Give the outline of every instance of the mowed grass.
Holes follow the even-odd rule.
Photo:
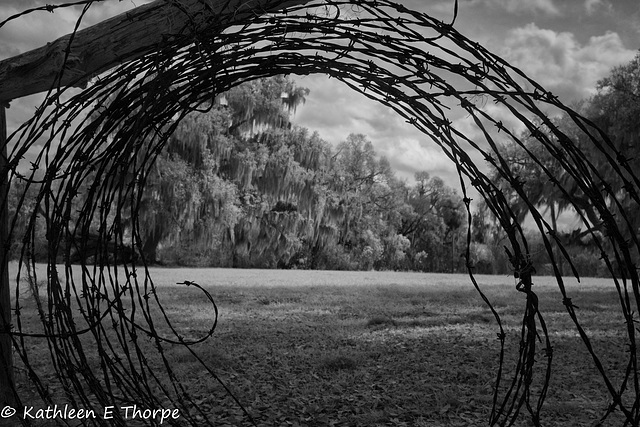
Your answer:
[[[203,269],[150,269],[159,298],[174,327],[187,339],[205,335],[215,319],[212,307],[196,288],[175,284],[184,281],[196,282],[211,293],[220,311],[215,335],[194,349],[232,391],[260,426],[463,426],[488,424],[499,354],[498,325],[472,285],[468,276],[412,273]],[[542,425],[593,425],[610,402],[603,383],[564,308],[555,280],[536,277],[534,281],[540,307],[548,325],[554,350],[551,386],[542,415]],[[580,285],[573,280],[567,282],[569,294],[603,364],[615,381],[624,369],[626,355],[625,327],[612,281],[585,279]],[[177,345],[167,351],[168,358],[198,404],[216,426],[251,425],[224,389],[205,372],[188,350]],[[512,379],[519,343],[525,295],[515,290],[514,278],[477,275],[478,283],[499,313],[508,337],[503,384]],[[534,379],[534,389],[540,387],[546,361],[541,341],[537,351],[540,368]],[[620,419],[613,415],[602,425],[621,425]],[[529,425],[525,415],[516,425]]]

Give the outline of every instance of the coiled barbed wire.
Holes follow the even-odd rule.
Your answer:
[[[13,342],[44,402],[55,401],[30,364],[27,337],[46,337],[52,363],[67,400],[92,409],[112,404],[113,400],[159,406],[165,398],[185,407],[185,422],[198,426],[197,409],[164,354],[167,344],[190,346],[173,327],[158,298],[144,259],[118,261],[118,251],[130,245],[140,248],[143,242],[138,222],[145,182],[153,163],[181,119],[194,110],[207,109],[214,97],[246,81],[282,74],[300,75],[325,74],[390,108],[439,146],[456,166],[469,219],[471,215],[469,189],[478,193],[498,220],[510,243],[508,251],[519,291],[526,295],[515,374],[509,382],[503,375],[506,334],[498,314],[477,284],[470,261],[471,221],[467,233],[467,258],[471,280],[491,309],[498,325],[500,357],[489,425],[511,425],[523,410],[537,426],[551,376],[553,349],[532,283],[533,267],[526,238],[510,203],[480,162],[488,161],[527,205],[550,259],[563,303],[604,382],[612,402],[602,419],[618,408],[631,425],[640,424],[640,386],[633,312],[640,311],[640,293],[634,255],[640,245],[630,217],[638,207],[638,177],[607,135],[515,67],[457,31],[452,24],[387,0],[327,0],[303,2],[276,12],[278,1],[263,1],[239,20],[234,20],[233,11],[206,18],[190,16],[191,27],[181,36],[167,38],[156,50],[98,77],[77,94],[64,87],[53,88],[33,117],[10,136],[9,177],[37,190],[37,209],[30,217],[19,264],[35,271],[34,247],[37,224],[44,221],[48,243],[47,300],[36,299],[43,330],[37,334],[23,329],[20,308],[21,292],[16,283]],[[578,274],[561,242],[523,188],[523,181],[498,149],[503,137],[527,149],[522,135],[509,129],[483,106],[495,103],[552,154],[583,193],[589,195],[607,233],[591,232],[618,290],[629,348],[623,379],[616,384],[604,368],[579,320],[553,248],[558,247],[577,278]],[[612,188],[574,140],[553,122],[550,110],[563,112],[605,158],[624,188]],[[87,236],[96,235],[100,244],[91,263],[84,259],[72,267],[71,253],[84,251],[92,244]],[[529,152],[550,180],[580,213],[570,189]],[[31,170],[25,173],[18,165],[28,151],[41,144],[42,148]],[[161,361],[154,366],[142,349],[141,336],[149,337]],[[476,127],[477,135],[464,134],[451,119],[462,114]],[[541,366],[535,362],[540,338],[546,360]],[[169,327],[168,337],[158,331],[159,318]],[[198,288],[215,309],[213,299],[202,287]],[[99,369],[92,365],[87,354],[97,357]],[[89,8],[93,0],[75,2]],[[621,197],[627,197],[632,204],[623,206]],[[180,9],[180,0],[169,2]],[[214,378],[216,374],[200,360]]]

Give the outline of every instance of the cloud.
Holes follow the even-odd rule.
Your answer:
[[[612,5],[604,0],[584,0],[584,7],[588,15],[592,15],[601,9],[605,9],[607,11],[612,11]]]
[[[45,11],[35,11],[22,16],[9,22],[0,28],[0,59],[5,59],[42,46],[72,32],[80,15],[81,7],[63,7],[55,9],[53,13]],[[91,6],[83,18],[80,28],[85,28],[138,6],[148,3],[151,0],[139,0],[134,3],[133,1],[125,1],[98,3]],[[0,14],[1,20],[30,8],[43,6],[48,3],[44,0],[16,1],[9,1],[3,0],[0,4]]]
[[[412,10],[420,10],[432,16],[436,15],[439,18],[448,21],[452,18],[454,10],[454,0],[431,0],[427,2],[423,0],[405,0],[400,2]]]
[[[77,6],[58,8],[52,13],[44,11],[37,11],[29,13],[9,22],[0,28],[0,60],[6,59],[45,45],[73,31],[82,8]],[[85,27],[149,2],[151,0],[128,0],[95,3],[84,16],[81,27]],[[44,98],[43,94],[32,95],[11,101],[11,107],[7,112],[7,125],[10,133],[32,116],[37,106],[39,106]],[[62,0],[0,0],[0,20],[21,12],[32,7],[37,7],[49,4],[63,4]]]
[[[389,108],[354,91],[344,84],[335,79],[330,79],[322,74],[296,78],[297,85],[311,89],[305,105],[300,107],[293,119],[296,124],[318,132],[320,136],[334,146],[345,140],[350,133],[360,133],[365,135],[372,143],[378,155],[386,157],[399,178],[412,182],[415,172],[426,170],[433,176],[440,176],[450,185],[456,185],[456,175],[455,166],[431,140],[405,121],[401,116]]]
[[[479,0],[474,2],[474,4],[486,7],[500,8],[512,14],[541,13],[547,15],[556,16],[561,15],[561,13],[554,3],[554,0]]]
[[[499,38],[503,56],[567,101],[588,96],[596,81],[606,75],[611,67],[629,61],[636,52],[625,48],[617,33],[605,33],[580,44],[572,33],[540,29],[534,24],[508,31],[510,37],[502,37],[508,30],[507,26],[522,25],[530,20],[539,19],[543,22],[550,22],[562,14],[563,3],[552,0],[471,0],[466,9],[461,5],[460,24],[474,39]],[[307,103],[294,117],[295,122],[312,130],[317,130],[323,138],[335,144],[346,139],[349,133],[363,133],[373,142],[378,153],[387,157],[401,177],[411,179],[415,171],[426,169],[433,175],[454,177],[448,184],[455,185],[455,168],[439,148],[390,109],[355,92],[336,80],[317,75],[298,80],[299,84],[311,88]],[[60,9],[53,14],[39,12],[17,20],[17,26],[8,25],[0,29],[0,59],[40,46],[71,31],[77,17],[73,9],[64,10]],[[149,0],[97,2],[85,19],[83,26],[90,25],[144,3]],[[452,12],[453,0],[402,0],[414,8],[438,15],[447,21]],[[0,0],[0,17],[30,7],[63,0]],[[9,111],[9,124],[13,129],[21,122],[20,118],[30,115],[37,102],[16,101]],[[584,0],[576,3],[582,14],[586,11],[600,12],[608,0]],[[470,124],[458,121],[457,117],[450,118],[470,135],[476,135]],[[577,25],[577,16],[567,15],[571,25]],[[505,113],[497,108],[490,112],[500,118]],[[486,11],[476,10],[475,5],[486,7]],[[517,122],[508,124],[517,128]]]
[[[70,9],[62,9],[53,14],[45,12],[35,12],[22,16],[15,20],[9,22],[0,29],[0,55],[2,55],[2,59],[40,47],[66,34],[72,30],[76,17],[75,12]],[[0,16],[6,16],[18,12],[13,8],[0,7]]]
[[[607,75],[612,68],[629,61],[635,56],[636,52],[626,48],[618,34],[614,32],[607,32],[603,35],[590,37],[586,45],[580,45],[573,34],[569,32],[559,32],[539,28],[532,23],[510,31],[501,53],[503,57],[560,98],[565,103],[585,98],[593,93],[596,82]]]
[[[364,133],[363,128],[362,118],[368,116],[372,117],[376,116],[377,104],[360,95],[335,79],[331,79],[323,75],[314,75],[296,79],[298,85],[310,89],[310,93],[304,106],[300,107],[294,118],[295,122],[314,130],[318,130],[322,137],[335,145],[346,138],[350,133]]]
[[[3,3],[3,7],[9,7],[14,9],[17,11],[21,11],[27,9],[39,7],[46,5],[47,3],[43,1],[39,0],[5,0],[1,3]],[[16,13],[18,12],[13,12]]]
[[[418,139],[396,139],[393,144],[378,144],[376,150],[380,155],[384,156],[389,160],[391,165],[401,178],[412,179],[415,172],[422,171],[428,171],[433,176],[451,175],[455,173],[455,167],[449,158],[444,154],[440,148],[434,145],[423,142]]]

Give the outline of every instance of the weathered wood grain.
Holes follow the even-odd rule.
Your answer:
[[[90,78],[113,67],[154,51],[177,37],[189,37],[196,33],[215,30],[220,24],[229,25],[240,22],[250,14],[272,12],[291,6],[304,4],[311,0],[159,0],[111,18],[93,26],[62,37],[44,46],[0,62],[0,103],[31,94],[47,91],[54,87],[76,86],[83,87]]]

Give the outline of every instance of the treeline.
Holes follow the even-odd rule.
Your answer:
[[[578,146],[577,152],[567,152],[563,145],[544,123],[537,122],[535,132],[527,130],[518,135],[519,142],[506,139],[500,150],[530,201],[541,211],[545,213],[551,229],[549,235],[555,235],[564,248],[572,264],[571,266],[556,243],[553,248],[560,272],[570,275],[572,266],[583,276],[609,276],[603,253],[613,260],[618,248],[612,246],[604,219],[596,207],[596,202],[605,205],[621,231],[621,236],[632,249],[640,230],[640,216],[631,214],[637,209],[638,199],[631,190],[638,191],[638,173],[640,166],[640,52],[629,63],[613,68],[608,76],[597,82],[595,95],[572,106],[595,126],[607,135],[612,146],[601,137],[595,145],[577,125],[564,114],[555,116],[552,123]],[[581,184],[567,170],[562,162],[577,155],[589,165],[588,177],[601,187],[602,191],[595,194],[586,192]],[[526,223],[530,208],[500,174],[494,170],[491,177],[499,186],[508,199],[519,223]],[[533,265],[537,267],[538,273],[551,274],[549,258],[539,235],[532,233],[529,239]],[[579,215],[585,220],[577,229],[569,229],[559,223],[563,212],[575,218]],[[546,136],[554,148],[555,156],[540,142],[540,135]],[[640,255],[634,250],[631,255],[637,264]],[[612,166],[607,157],[615,157],[618,165]],[[622,155],[615,155],[611,148],[618,150]],[[613,261],[613,271],[618,271]]]
[[[139,218],[144,237],[142,252],[147,261],[173,265],[272,268],[343,269],[410,269],[447,272],[459,267],[460,234],[464,213],[459,196],[440,179],[423,172],[416,175],[417,183],[412,187],[397,178],[386,159],[378,155],[365,135],[352,134],[334,148],[317,134],[293,125],[290,120],[291,113],[303,103],[308,91],[295,85],[285,76],[254,81],[235,88],[216,101],[207,113],[192,113],[182,121],[147,178],[143,206]]]
[[[386,159],[378,155],[365,135],[351,134],[335,147],[291,121],[291,114],[303,103],[310,92],[283,76],[246,82],[212,101],[205,111],[192,112],[182,119],[145,177],[134,178],[145,183],[138,212],[139,241],[135,245],[131,236],[133,221],[125,215],[117,218],[130,246],[117,248],[125,259],[142,255],[149,264],[193,266],[367,270],[386,269],[445,272],[466,272],[467,212],[460,196],[441,179],[425,171],[417,173],[411,185],[397,177]],[[570,199],[547,179],[541,167],[554,172],[560,181],[572,188],[557,160],[548,154],[533,137],[524,133],[519,138],[523,145],[506,139],[501,150],[536,206],[548,213],[557,237],[565,246],[580,274],[594,277],[608,273],[605,265],[589,237],[601,232],[589,198],[574,184]],[[640,106],[640,54],[630,64],[613,69],[610,75],[598,83],[597,94],[576,107],[607,133],[618,147],[626,152],[636,171]],[[506,274],[511,272],[504,233],[482,203],[476,203],[472,214],[470,261],[477,273]],[[539,236],[533,233],[528,237],[532,261],[541,274],[551,274],[549,258]],[[16,218],[12,253],[19,257],[23,230],[31,213],[38,210],[27,193],[23,210]],[[557,225],[562,212],[573,209],[578,211],[594,225],[580,230],[560,230]],[[526,223],[528,209],[496,171],[490,171],[493,181],[502,186],[521,224]],[[584,155],[604,174],[610,174],[609,185],[623,187],[605,166],[604,154],[588,149],[585,141]],[[46,259],[46,231],[39,225],[33,232],[41,243],[29,248],[39,260]],[[554,122],[575,141],[582,143],[580,131],[569,126],[570,121],[557,117]],[[25,191],[24,182],[17,180],[12,183],[9,203],[14,207]],[[91,248],[105,243],[83,244],[84,253],[66,251],[72,261],[91,258]],[[619,198],[607,203],[623,206],[633,203],[622,191]],[[78,191],[78,204],[85,203],[88,191]],[[92,236],[76,236],[89,241]]]
[[[288,77],[281,76],[244,83],[232,89],[201,110],[190,113],[181,120],[146,175],[127,178],[131,187],[143,182],[136,226],[140,238],[136,245],[132,236],[134,223],[126,205],[120,215],[110,210],[108,221],[124,233],[124,246],[98,240],[102,218],[95,217],[90,233],[73,232],[61,243],[63,256],[72,262],[93,260],[98,251],[106,249],[121,261],[142,256],[147,264],[255,268],[347,269],[351,270],[392,269],[434,271],[457,271],[465,264],[460,258],[465,211],[460,197],[439,178],[424,172],[416,174],[416,184],[409,185],[397,177],[386,159],[378,155],[365,135],[353,134],[334,147],[317,134],[292,124],[291,115],[303,102],[310,91],[296,86]],[[37,187],[17,179],[12,183],[9,202],[12,218],[19,200],[26,195],[14,226],[12,253],[14,258],[21,256],[23,236],[32,213],[40,209],[35,204]],[[27,249],[40,261],[48,260],[45,221],[36,221],[36,244]],[[87,203],[95,186],[89,175],[75,196],[77,207]]]

